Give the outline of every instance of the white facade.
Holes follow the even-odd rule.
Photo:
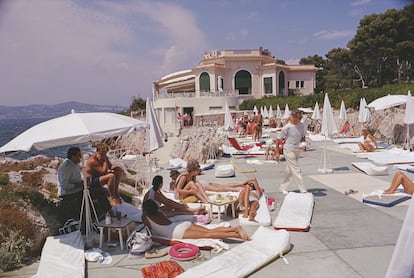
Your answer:
[[[267,96],[283,97],[289,94],[306,95],[312,94],[316,85],[316,74],[317,68],[312,65],[298,65],[292,66],[279,64],[277,59],[272,56],[269,50],[260,48],[255,50],[214,50],[204,55],[204,59],[192,69],[173,73],[153,82],[153,93],[154,107],[158,114],[163,129],[167,131],[176,131],[176,113],[180,111],[181,115],[186,112],[194,117],[202,115],[207,115],[223,113],[225,100],[229,103],[231,111],[237,110],[240,103],[245,99],[260,98]]]

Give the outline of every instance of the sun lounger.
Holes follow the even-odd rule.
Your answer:
[[[371,204],[381,206],[387,207],[391,207],[396,205],[407,200],[411,199],[411,196],[407,195],[398,195],[388,194],[386,195],[377,195],[367,196],[363,199],[363,203]]]
[[[47,237],[46,241],[43,247],[39,267],[37,273],[32,277],[39,278],[45,278],[66,277],[81,278],[85,277],[85,267],[84,246],[84,242],[80,231],[76,231],[68,234]]]
[[[364,173],[370,176],[381,176],[388,175],[388,167],[386,166],[378,166],[372,163],[368,162],[353,162],[352,165],[354,167],[363,173]]]
[[[259,200],[259,209],[257,210],[257,214],[253,221],[249,221],[248,218],[244,218],[240,212],[238,219],[239,219],[239,225],[244,226],[270,226],[271,224],[271,218],[268,207],[267,206],[266,200],[266,196],[264,195],[263,194]]]
[[[291,231],[308,231],[310,228],[310,224],[313,212],[314,202],[312,193],[301,193],[289,192],[286,196],[281,207],[279,212],[275,219],[273,225],[275,229],[285,229]]]
[[[260,226],[254,234],[251,241],[246,241],[220,255],[213,258],[208,261],[187,270],[177,277],[246,277],[251,273],[259,269],[265,265],[281,256],[290,249],[290,240],[288,231],[283,230],[277,231]]]

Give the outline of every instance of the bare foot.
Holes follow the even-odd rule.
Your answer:
[[[393,190],[388,189],[384,190],[383,194],[384,193],[385,194],[392,194],[395,192],[391,191]]]
[[[240,238],[247,241],[250,241],[251,239],[248,235],[242,228],[243,227],[239,226],[237,227],[238,231],[239,235],[240,233]]]

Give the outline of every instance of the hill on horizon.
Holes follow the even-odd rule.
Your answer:
[[[72,109],[78,112],[111,112],[116,113],[124,111],[128,109],[127,107],[116,106],[106,105],[98,105],[82,103],[72,101],[59,104],[51,105],[44,105],[40,104],[23,106],[4,106],[0,105],[0,119],[17,119],[34,118],[55,117],[62,116],[70,113]]]

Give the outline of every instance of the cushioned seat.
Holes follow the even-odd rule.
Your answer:
[[[388,175],[388,167],[386,166],[378,166],[372,163],[368,162],[355,162],[351,165],[360,171],[370,176],[379,176]]]
[[[220,178],[228,177],[232,177],[235,176],[235,170],[233,165],[229,164],[225,164],[223,165],[218,165],[215,169],[215,177]]]

